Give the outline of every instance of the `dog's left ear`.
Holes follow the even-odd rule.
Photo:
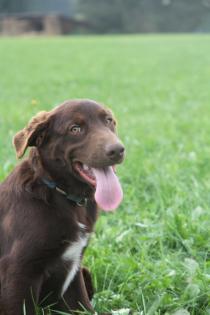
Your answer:
[[[23,156],[28,146],[36,146],[40,145],[43,139],[44,132],[49,124],[50,112],[43,111],[41,112],[40,112],[35,116],[31,119],[27,126],[16,134],[13,139],[13,143],[15,148],[17,157],[20,158]]]

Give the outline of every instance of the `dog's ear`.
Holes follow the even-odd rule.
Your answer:
[[[44,132],[49,124],[50,112],[43,111],[41,112],[40,112],[35,116],[31,119],[27,126],[16,134],[13,139],[13,143],[15,148],[17,157],[20,158],[23,156],[28,146],[39,146],[42,142],[44,134]]]

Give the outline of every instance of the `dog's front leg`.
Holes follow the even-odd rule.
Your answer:
[[[0,262],[1,276],[1,301],[2,307],[6,315],[22,315],[25,309],[27,315],[35,315],[35,304],[37,300],[42,281],[42,277],[34,274],[32,268],[24,268],[8,257]]]
[[[83,275],[83,271],[84,270],[80,269],[75,276],[74,280],[73,280],[68,288],[64,294],[63,297],[59,303],[58,307],[59,311],[61,309],[64,311],[73,313],[78,314],[78,312],[76,311],[82,310],[86,310],[92,312],[90,313],[94,313],[94,310],[90,302]]]
[[[78,315],[78,311],[82,311],[86,310],[92,313],[92,314],[103,315],[112,315],[112,313],[97,313],[93,308],[90,301],[93,297],[94,291],[91,275],[88,269],[83,267],[79,271],[76,275],[73,281],[65,293],[63,297],[62,302],[59,303],[63,311],[69,312],[72,314]]]

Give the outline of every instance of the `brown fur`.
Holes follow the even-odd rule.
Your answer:
[[[93,167],[103,167],[121,162],[124,156],[111,157],[107,155],[107,147],[120,143],[115,133],[115,122],[113,117],[107,126],[106,117],[112,117],[111,112],[95,102],[87,100],[77,100],[66,102],[49,112],[42,112],[35,116],[24,129],[16,134],[14,141],[17,157],[22,157],[28,147],[32,147],[28,157],[19,164],[0,186],[0,271],[1,297],[0,314],[9,315],[22,315],[23,301],[28,315],[35,315],[34,302],[45,306],[53,303],[53,309],[65,312],[78,310],[83,307],[92,312],[93,310],[90,300],[93,295],[93,288],[89,270],[80,268],[61,299],[60,292],[66,276],[67,270],[71,268],[71,262],[64,262],[61,257],[68,245],[78,239],[79,228],[77,222],[85,224],[89,233],[93,231],[94,225],[97,218],[97,208],[94,198],[94,188],[82,179],[73,167],[74,161],[79,161]],[[87,198],[87,205],[82,207],[67,199],[60,193],[50,188],[42,182],[42,177],[55,181],[61,189],[69,193]],[[73,135],[71,129],[73,124],[80,124],[84,131],[79,135]]]

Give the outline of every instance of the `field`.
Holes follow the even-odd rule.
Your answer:
[[[180,315],[210,315],[210,52],[210,38],[206,36],[175,36],[135,36],[85,37],[0,39],[0,157],[0,181],[8,174],[17,162],[12,144],[12,136],[26,124],[29,118],[39,110],[51,108],[68,98],[91,98],[107,104],[114,111],[118,121],[119,134],[126,147],[127,155],[125,163],[117,168],[124,192],[124,201],[118,210],[110,215],[102,212],[85,257],[85,263],[92,271],[97,292],[94,301],[97,311],[116,310],[129,307],[139,315],[175,314]]]

